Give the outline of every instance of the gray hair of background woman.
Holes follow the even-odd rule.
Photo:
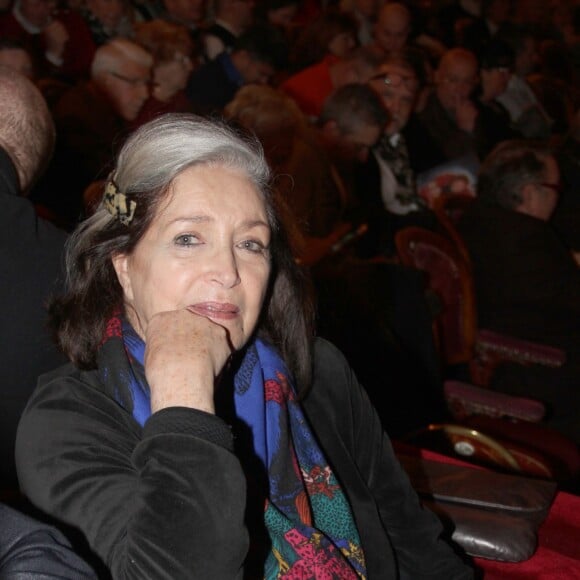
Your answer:
[[[294,260],[285,224],[286,212],[270,189],[270,172],[257,138],[238,134],[223,122],[205,119],[191,114],[166,114],[144,125],[130,136],[119,153],[115,167],[110,177],[129,202],[135,202],[134,214],[130,223],[124,224],[109,212],[102,201],[94,214],[81,223],[71,235],[66,250],[67,292],[52,301],[49,308],[51,325],[58,343],[67,356],[80,368],[95,368],[98,347],[102,340],[107,320],[123,307],[123,293],[112,264],[112,257],[118,253],[131,253],[152,223],[159,205],[171,194],[171,184],[177,176],[189,167],[203,165],[223,166],[243,171],[262,194],[272,232],[270,245],[272,270],[269,289],[257,332],[278,347],[300,387],[306,386],[310,381],[313,307],[307,279]]]

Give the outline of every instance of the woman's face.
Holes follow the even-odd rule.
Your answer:
[[[149,321],[157,313],[188,308],[229,330],[231,343],[237,350],[245,345],[255,328],[264,302],[270,271],[270,231],[264,202],[261,194],[245,174],[222,166],[203,165],[187,169],[175,179],[166,202],[161,205],[149,228],[132,253],[128,255],[121,254],[113,258],[113,263],[123,290],[128,318],[141,337],[145,338]]]
[[[184,89],[187,85],[188,79],[193,67],[191,59],[187,56],[177,52],[174,59],[158,63],[154,67],[153,74],[155,83],[162,85],[167,96],[172,96],[179,91]]]

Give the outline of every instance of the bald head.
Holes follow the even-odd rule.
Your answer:
[[[388,2],[382,6],[377,18],[374,31],[374,36],[376,44],[386,53],[396,53],[401,51],[406,44],[411,28],[412,15],[406,6],[397,2]]]
[[[34,84],[26,77],[9,68],[0,66],[0,109],[2,113],[0,117],[0,145],[10,157],[16,168],[22,193],[27,193],[46,168],[53,152],[55,137],[55,130],[53,120],[45,100],[43,96]]]
[[[460,102],[467,99],[477,84],[478,76],[478,62],[476,56],[470,51],[459,47],[450,49],[444,53],[440,60],[435,76],[436,92],[439,100],[443,107],[450,111],[455,110]]]

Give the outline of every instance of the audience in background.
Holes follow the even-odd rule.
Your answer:
[[[357,45],[357,23],[351,15],[334,9],[326,9],[303,27],[292,47],[290,59],[290,70],[295,71],[301,70],[319,62],[328,56],[340,58],[347,58]]]
[[[511,394],[537,398],[547,403],[549,408],[545,421],[580,444],[580,408],[578,390],[580,375],[580,269],[568,249],[553,230],[549,221],[557,204],[561,181],[556,157],[547,145],[528,140],[503,142],[485,159],[478,176],[476,199],[460,218],[458,227],[468,249],[473,265],[478,317],[481,327],[529,340],[565,349],[567,360],[561,368],[539,366],[505,365],[494,375],[492,387]]]
[[[66,229],[73,227],[82,215],[82,198],[84,190],[95,180],[104,179],[107,174],[112,151],[121,145],[149,96],[153,58],[143,47],[127,39],[117,38],[97,48],[92,64],[90,80],[78,84],[65,92],[55,105],[53,112],[57,129],[57,145],[54,159],[48,172],[34,194],[35,200],[52,210]]]
[[[421,83],[412,60],[404,53],[386,58],[377,75],[368,82],[381,98],[386,109],[389,113],[389,120],[379,141],[373,149],[373,154],[363,171],[359,173],[360,191],[364,196],[370,231],[366,241],[367,245],[366,253],[394,253],[394,233],[402,227],[415,224],[432,229],[435,223],[434,216],[418,193],[416,181],[417,174],[432,168],[444,162],[445,158],[413,112],[421,87]]]
[[[381,57],[377,55],[375,51],[368,47],[359,47],[346,57],[340,58],[329,54],[319,62],[304,69],[292,75],[281,83],[280,88],[296,101],[302,110],[311,120],[315,120],[319,115],[325,101],[333,91],[346,84],[355,83],[365,83],[375,72],[381,61]]]
[[[355,241],[342,246],[342,239],[320,260],[312,265],[311,269],[318,298],[318,328],[321,333],[342,346],[372,400],[377,404],[382,422],[389,432],[401,434],[424,425],[427,417],[437,420],[445,416],[435,347],[431,335],[431,323],[420,274],[394,264],[387,264],[375,253],[370,260],[360,252],[360,245],[368,247],[368,236],[374,234],[365,229],[360,239],[356,239],[362,225],[371,229],[384,210],[366,206],[366,190],[357,189],[356,169],[369,158],[374,145],[389,125],[390,117],[377,93],[366,84],[349,84],[338,89],[326,100],[317,123],[316,135],[349,198],[342,219],[351,224],[349,235],[355,235]],[[384,390],[384,365],[387,359],[390,378],[396,383],[405,382],[405,393]]]
[[[56,0],[14,0],[11,11],[0,15],[0,38],[6,38],[22,42],[34,56],[39,76],[49,76],[72,82],[88,76],[95,48],[90,30],[78,11],[58,9]]]
[[[482,158],[490,149],[490,141],[487,128],[484,124],[473,98],[473,94],[479,79],[478,63],[474,53],[465,49],[458,47],[447,50],[441,58],[434,75],[435,87],[419,117],[431,137],[449,161],[470,154]]]
[[[313,239],[323,239],[331,235],[341,220],[343,205],[343,197],[324,152],[312,135],[306,119],[294,101],[284,93],[269,86],[254,85],[241,88],[225,110],[227,117],[234,120],[246,129],[255,132],[263,144],[266,156],[276,173],[275,188],[293,215],[300,237],[307,239],[299,251],[303,260],[313,250],[309,246]]]
[[[95,45],[99,46],[118,36],[131,38],[133,35],[134,16],[131,11],[131,5],[125,0],[85,0],[80,10],[91,32]]]
[[[190,74],[186,92],[195,111],[201,114],[218,114],[234,97],[239,88],[247,84],[269,84],[277,70],[285,68],[287,61],[287,43],[281,32],[271,25],[256,24],[247,30],[238,40],[235,50],[230,53],[224,52],[212,61],[204,64]]]

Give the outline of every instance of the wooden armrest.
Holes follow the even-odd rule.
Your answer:
[[[460,419],[473,415],[484,415],[492,417],[506,417],[535,422],[541,421],[545,415],[546,411],[544,404],[536,400],[523,397],[518,397],[494,391],[484,387],[480,387],[459,381],[444,381],[444,393],[447,404],[451,412],[456,419]]]
[[[479,352],[487,352],[496,354],[508,359],[525,363],[538,364],[554,367],[562,366],[566,360],[566,353],[561,349],[546,345],[521,339],[484,329],[478,331],[476,342],[476,350]]]

